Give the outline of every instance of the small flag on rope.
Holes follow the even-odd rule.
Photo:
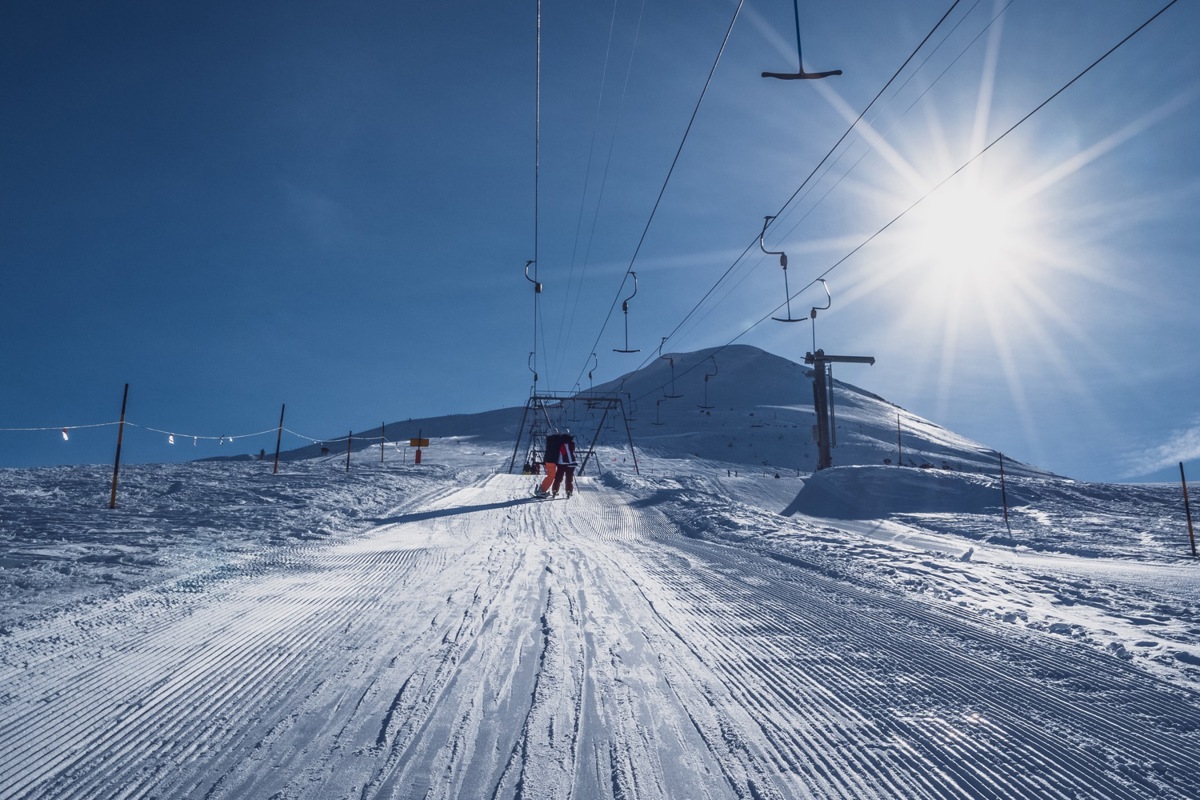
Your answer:
[[[69,441],[68,431],[67,428],[63,428],[62,431],[62,436],[64,441]]]
[[[193,438],[193,442],[194,446],[198,446],[198,436],[194,436]]]
[[[169,444],[174,445],[175,443],[175,438],[173,434],[169,434],[168,439]]]

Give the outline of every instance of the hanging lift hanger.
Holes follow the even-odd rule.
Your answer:
[[[801,322],[804,318],[794,318],[791,316],[790,303],[790,289],[788,283],[787,267],[788,263],[786,253],[782,251],[770,251],[766,250],[764,242],[765,231],[772,220],[776,218],[775,216],[765,216],[763,228],[760,234],[760,249],[766,254],[780,256],[780,266],[782,267],[785,281],[785,301],[787,310],[787,314],[786,318],[781,318],[773,317],[774,320],[784,322]]]
[[[794,73],[761,72],[762,77],[786,80],[809,79],[819,79],[843,74],[841,70],[835,70],[812,73],[806,72],[803,65],[798,6],[798,0],[793,0],[795,19],[796,35],[799,71]]]
[[[622,302],[622,308],[624,316],[625,336],[625,349],[614,349],[614,352],[623,353],[633,353],[640,352],[640,349],[629,349],[628,324],[628,302],[637,294],[638,286],[636,272],[628,272],[634,278],[634,292]]]
[[[526,261],[525,268],[525,276],[529,282],[533,283],[535,294],[540,294],[542,291],[542,283],[538,281],[533,277],[530,276],[529,272],[530,266],[536,264],[536,261],[531,259]]]
[[[629,400],[629,407],[628,412],[625,418],[627,422],[636,421],[638,408],[636,402],[633,398],[632,394],[628,392],[624,392]]]
[[[816,353],[815,334],[815,321],[817,317],[817,312],[821,310],[826,310],[831,307],[832,299],[826,280],[822,278],[817,278],[824,289],[827,296],[827,302],[824,306],[818,307],[812,307],[810,310],[810,318],[812,322],[813,353]]]
[[[706,373],[704,376],[704,404],[697,406],[701,409],[706,410],[711,409],[715,406],[710,405],[708,401],[708,397],[707,393],[708,383],[711,377],[715,377],[718,373],[717,363],[714,356],[709,356],[713,364],[713,373]]]
[[[674,360],[672,356],[660,356],[660,360],[668,360],[671,372],[671,393],[667,394],[664,389],[664,399],[677,399],[683,396],[675,393],[675,381]]]

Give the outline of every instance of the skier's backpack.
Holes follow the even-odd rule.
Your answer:
[[[546,440],[546,447],[543,462],[557,463],[558,459],[559,450],[562,444],[572,437],[568,434],[548,434]]]

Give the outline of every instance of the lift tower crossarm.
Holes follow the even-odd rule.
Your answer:
[[[865,363],[871,365],[875,364],[875,358],[871,356],[851,356],[829,355],[824,354],[823,351],[818,351],[815,355],[812,353],[805,353],[805,364],[814,364],[818,361],[822,361],[826,363]]]

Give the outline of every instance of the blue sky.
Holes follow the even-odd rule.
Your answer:
[[[756,247],[738,260],[772,213],[767,249],[787,251],[795,314],[825,301],[813,279],[825,276],[834,304],[816,320],[816,344],[828,352],[875,355],[874,367],[841,367],[835,375],[1017,458],[1084,480],[1172,479],[1182,459],[1200,476],[1198,203],[1200,104],[1200,8],[1181,1],[933,193],[929,191],[1167,4],[1140,0],[962,2],[813,178],[803,182],[953,3],[949,1],[800,3],[806,69],[844,71],[824,81],[767,81],[760,72],[795,70],[793,5],[785,0],[746,0],[650,226],[650,214],[738,2],[543,2],[540,149],[534,214],[535,5],[389,2],[168,4],[51,2],[0,6],[0,253],[7,301],[0,331],[0,467],[109,461],[114,429],[77,427],[116,420],[124,383],[130,383],[128,459],[159,462],[227,452],[215,438],[272,429],[285,402],[288,429],[320,439],[416,417],[521,405],[530,391],[534,306],[522,267],[536,252],[542,293],[537,358],[541,390],[604,382],[664,353],[742,342],[800,361],[812,343],[812,325],[762,322],[784,299],[782,270]],[[640,278],[628,321],[634,355],[622,355],[621,282],[630,269]],[[234,443],[237,452],[274,446],[270,436]]]

